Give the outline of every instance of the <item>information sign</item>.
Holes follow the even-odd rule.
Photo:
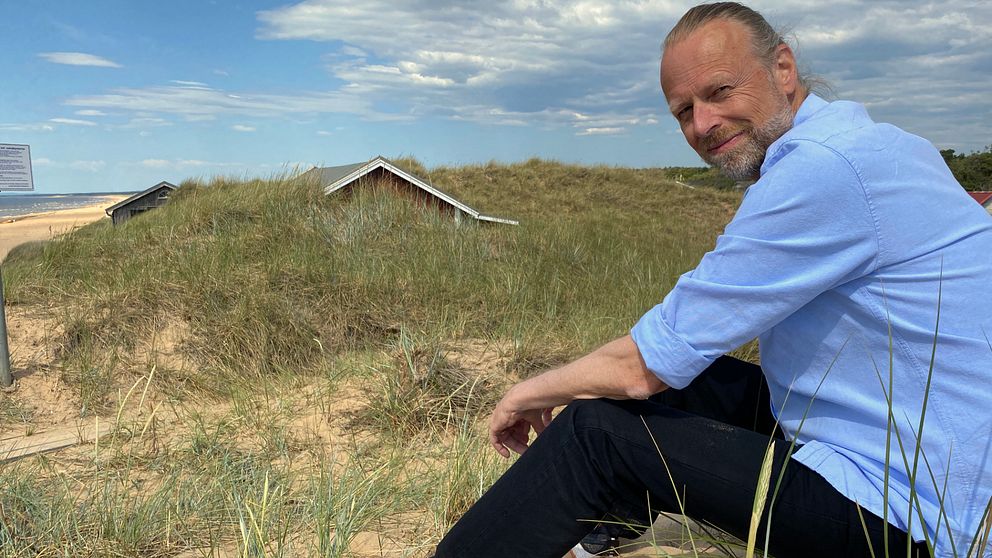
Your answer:
[[[9,144],[0,143],[0,191],[33,191],[34,187],[29,145]]]

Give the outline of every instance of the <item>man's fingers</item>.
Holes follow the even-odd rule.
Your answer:
[[[528,429],[511,428],[490,434],[490,443],[499,454],[505,458],[510,458],[509,450],[521,455],[528,449]]]
[[[501,456],[505,458],[509,458],[510,456],[509,450],[506,447],[496,436],[490,434],[490,442],[492,446]]]
[[[498,453],[504,457],[509,457],[509,450],[522,455],[528,449],[531,428],[538,435],[543,432],[551,421],[551,409],[532,410],[512,416],[511,414],[499,412],[499,405],[490,420],[490,443]]]
[[[504,445],[518,454],[521,455],[527,450],[528,446],[526,436],[522,442],[519,438],[511,435],[503,440]]]

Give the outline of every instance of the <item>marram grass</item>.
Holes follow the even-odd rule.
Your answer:
[[[54,321],[47,374],[57,377],[81,418],[113,423],[113,434],[92,445],[0,465],[0,547],[6,556],[422,556],[507,466],[485,443],[485,413],[507,383],[566,360],[626,331],[712,244],[741,198],[736,192],[675,185],[663,171],[578,166],[533,160],[523,163],[417,170],[440,188],[488,214],[520,219],[520,227],[461,224],[393,195],[363,191],[351,196],[325,196],[318,185],[290,178],[186,181],[166,206],[116,227],[100,222],[47,243],[26,245],[12,252],[3,265],[8,305],[46,312]],[[46,427],[31,402],[1,393],[0,427]],[[496,360],[483,372],[465,366],[457,353],[470,344],[491,346]]]

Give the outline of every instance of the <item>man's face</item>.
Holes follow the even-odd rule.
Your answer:
[[[690,146],[708,163],[717,167],[728,176],[736,180],[757,179],[768,146],[791,128],[794,114],[788,95],[795,91],[794,61],[788,51],[792,67],[770,67],[753,53],[749,31],[741,24],[727,20],[716,20],[706,24],[666,49],[662,61],[661,84],[670,108]],[[789,77],[782,72],[793,72]]]

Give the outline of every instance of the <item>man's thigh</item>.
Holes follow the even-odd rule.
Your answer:
[[[774,417],[771,413],[768,389],[760,366],[727,356],[722,356],[715,361],[688,386],[682,390],[669,389],[652,397],[652,401],[701,417],[768,435],[773,433],[780,438]]]
[[[607,470],[626,504],[656,511],[681,512],[703,523],[714,525],[740,538],[746,538],[762,466],[771,439],[768,435],[669,408],[650,401],[599,401],[587,403],[585,410],[572,417],[576,432],[602,432],[605,436],[591,435],[588,445],[592,456],[609,455]],[[760,529],[762,542],[769,514],[772,518],[770,553],[779,556],[869,556],[868,539],[879,548],[884,521],[862,511],[870,537],[866,537],[855,504],[842,495],[817,473],[791,458],[794,449],[785,440],[775,440],[768,504]],[[890,527],[890,541],[904,550],[906,534]]]

